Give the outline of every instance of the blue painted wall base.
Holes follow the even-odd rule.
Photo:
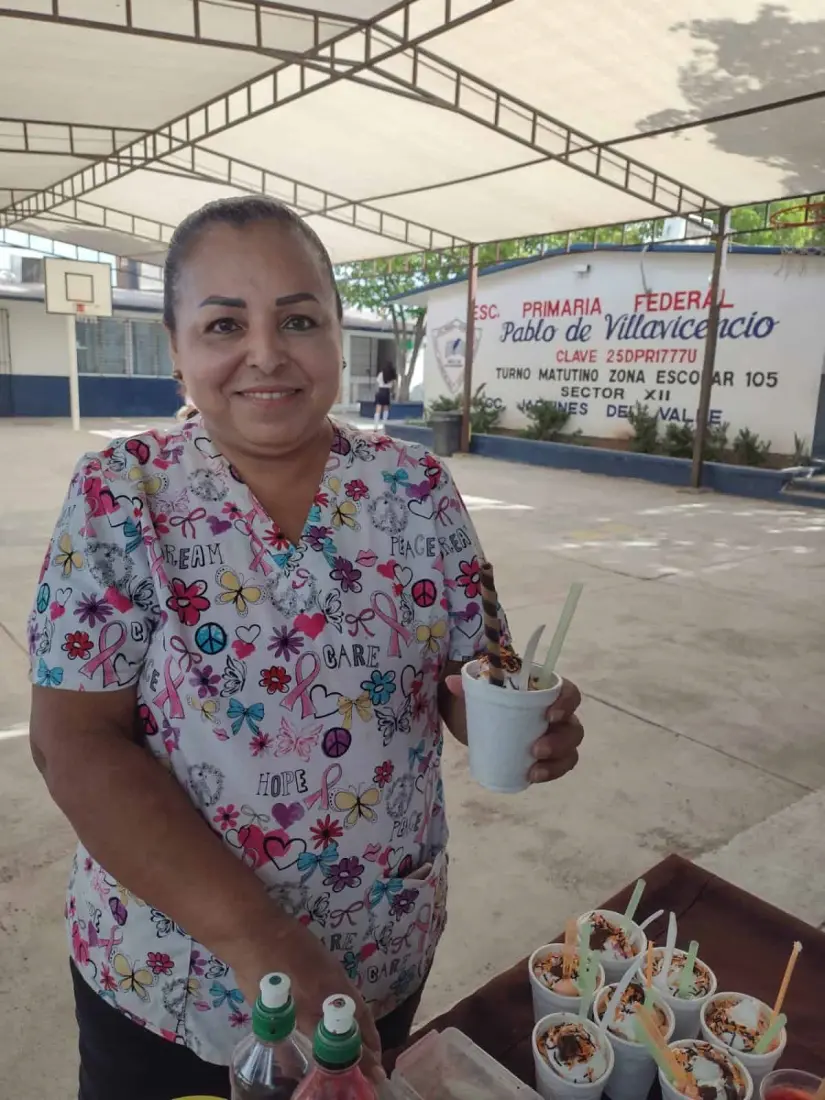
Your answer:
[[[612,450],[562,443],[542,442],[515,437],[490,435],[473,435],[471,442],[471,453],[495,459],[606,476],[634,478],[677,487],[688,487],[690,483],[691,462],[687,459]],[[710,462],[703,466],[703,487],[717,492],[793,505],[825,508],[825,499],[782,494],[784,479],[780,471]],[[432,430],[421,425],[393,425],[391,434],[398,438],[432,447]]]
[[[176,382],[170,378],[130,377],[79,375],[80,415],[91,418],[149,418],[173,416],[181,403]],[[13,375],[3,378],[4,387],[0,394],[0,415],[22,417],[55,418],[70,416],[68,377],[55,376]]]
[[[390,405],[388,419],[394,421],[399,420],[423,418],[424,413],[424,405],[420,402],[405,402]],[[373,419],[375,414],[375,402],[360,402],[359,409],[359,416],[364,419]]]

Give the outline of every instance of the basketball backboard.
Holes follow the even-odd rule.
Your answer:
[[[60,258],[47,258],[44,263],[45,275],[45,299],[47,312],[79,316],[98,317],[112,316],[112,267],[106,263],[79,261]]]

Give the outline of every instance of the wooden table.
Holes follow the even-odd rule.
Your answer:
[[[662,908],[666,914],[647,929],[657,944],[665,939],[668,911],[673,911],[678,919],[678,946],[686,947],[693,938],[700,943],[700,957],[715,969],[721,991],[744,992],[773,1004],[794,940],[802,941],[803,949],[784,1005],[789,1019],[788,1044],[780,1064],[825,1076],[825,1021],[818,1016],[825,998],[825,934],[677,856],[670,856],[644,875],[647,885],[639,913],[639,920]],[[535,1084],[530,1036],[534,1024],[526,958],[429,1024],[414,1040],[430,1029],[458,1028],[525,1082]],[[600,906],[608,909],[625,910],[633,883]],[[547,943],[563,939],[548,929]],[[660,1097],[657,1084],[650,1097]]]

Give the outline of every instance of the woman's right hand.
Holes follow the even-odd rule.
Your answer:
[[[372,1013],[361,994],[341,965],[306,927],[288,917],[288,925],[277,938],[255,953],[257,960],[241,969],[235,967],[235,975],[249,1005],[253,1005],[258,995],[260,979],[268,972],[281,971],[290,977],[295,1004],[297,1029],[310,1040],[322,1015],[322,1003],[333,994],[346,994],[355,1002],[357,1019],[364,1046],[362,1066],[366,1074],[375,1080],[385,1076],[381,1063],[381,1043]]]

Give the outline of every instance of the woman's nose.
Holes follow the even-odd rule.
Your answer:
[[[266,374],[271,374],[284,364],[289,358],[285,336],[276,324],[261,324],[250,330],[250,337],[248,353],[248,363]]]

